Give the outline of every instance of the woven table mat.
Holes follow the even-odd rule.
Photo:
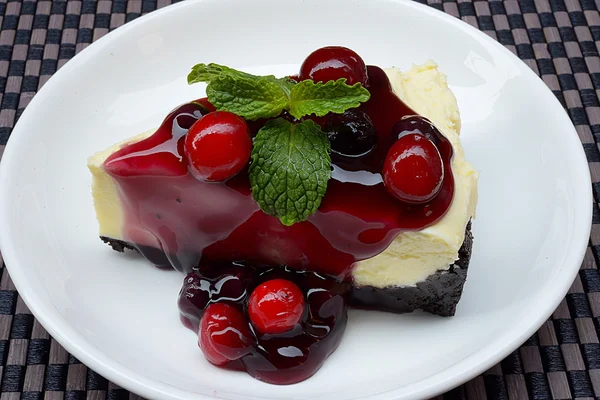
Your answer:
[[[436,399],[600,399],[600,275],[598,269],[600,253],[600,215],[597,203],[600,198],[600,105],[599,101],[600,87],[600,0],[522,0],[518,1],[422,0],[421,2],[460,18],[496,39],[527,63],[546,83],[568,111],[577,129],[589,162],[595,199],[592,234],[580,272],[568,294],[553,315],[535,335],[503,361],[480,376]],[[0,158],[15,123],[35,93],[57,70],[82,49],[108,32],[142,15],[175,2],[166,0],[62,1],[0,0]],[[33,317],[18,295],[0,256],[0,399],[140,399],[86,367],[62,348]]]

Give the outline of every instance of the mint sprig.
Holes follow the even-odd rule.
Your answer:
[[[208,100],[218,109],[232,112],[249,120],[255,120],[261,118],[270,118],[278,115],[284,110],[288,110],[292,116],[298,119],[306,115],[314,114],[322,116],[330,112],[342,113],[347,109],[356,107],[370,98],[370,92],[359,83],[352,86],[346,84],[346,79],[341,79],[324,83],[315,83],[309,80],[297,83],[289,78],[277,78],[271,75],[267,76],[259,76],[250,74],[217,64],[198,64],[194,66],[188,76],[188,83],[192,84],[200,82],[208,82],[207,91]]]
[[[249,177],[253,196],[265,213],[276,217],[286,226],[305,220],[317,210],[326,191],[328,181],[331,175],[331,160],[329,155],[330,147],[327,137],[313,121],[307,120],[300,123],[292,123],[280,117],[268,122],[259,131],[255,139],[251,157],[252,161],[249,171]]]

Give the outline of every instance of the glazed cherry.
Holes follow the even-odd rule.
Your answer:
[[[343,156],[354,157],[358,157],[368,154],[375,146],[377,138],[377,132],[371,120],[367,114],[357,109],[350,109],[341,114],[330,114],[323,126],[323,130],[328,136],[331,146],[331,151]]]
[[[294,328],[303,315],[305,302],[302,293],[296,284],[290,281],[283,279],[274,279],[263,283],[256,288],[250,296],[248,307],[248,314],[254,326],[261,332],[267,334],[278,334],[286,332]]]
[[[441,133],[439,131],[431,121],[426,118],[419,115],[410,115],[402,118],[392,127],[392,136],[397,139],[408,133],[420,133],[436,144]]]
[[[409,133],[399,138],[390,149],[385,160],[382,173],[385,186],[388,191],[401,201],[412,204],[422,204],[433,200],[440,190],[444,176],[444,169],[440,153],[434,143],[423,135],[416,133]]]
[[[244,356],[250,352],[255,341],[251,333],[245,317],[235,306],[225,303],[216,303],[210,305],[205,311],[203,316],[198,334],[199,335],[198,344],[208,361],[216,365],[223,365],[230,361],[234,361]]]
[[[223,181],[239,173],[247,164],[251,153],[252,143],[248,127],[244,119],[232,113],[224,111],[215,111],[206,115],[192,125],[185,139],[184,149],[192,172],[198,179],[209,181]]]
[[[363,85],[367,84],[368,78],[366,65],[360,56],[352,50],[344,47],[335,46],[321,48],[314,51],[306,58],[301,67],[299,76],[300,80],[311,79],[316,82],[325,82],[342,78],[346,78],[346,83],[352,85],[359,82]]]

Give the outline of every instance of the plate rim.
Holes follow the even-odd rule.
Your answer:
[[[435,396],[466,382],[482,373],[503,359],[535,333],[551,315],[566,295],[581,266],[591,233],[593,197],[591,186],[591,177],[587,159],[575,126],[560,102],[539,76],[524,62],[503,45],[476,28],[458,18],[424,4],[409,0],[386,0],[392,3],[399,3],[416,9],[432,18],[439,18],[505,54],[512,62],[525,67],[526,78],[533,82],[552,97],[552,103],[560,108],[572,127],[571,132],[563,132],[580,145],[574,159],[574,167],[583,170],[582,187],[586,193],[586,199],[578,199],[584,207],[584,227],[574,233],[572,241],[574,247],[578,242],[580,247],[570,252],[563,264],[565,268],[563,279],[557,283],[558,288],[552,302],[540,308],[539,318],[514,334],[515,329],[510,330],[511,336],[503,336],[504,342],[499,350],[490,349],[497,339],[464,358],[451,367],[460,369],[452,377],[436,381],[429,386],[417,387],[424,381],[429,381],[451,368],[443,369],[430,376],[401,387],[368,395],[361,399],[384,400],[396,399],[399,392],[415,387],[413,391],[403,394],[403,398],[419,398]],[[216,399],[211,395],[191,392],[160,381],[145,377],[109,356],[107,361],[102,360],[103,353],[90,342],[75,332],[60,333],[70,326],[56,326],[48,316],[46,307],[36,293],[20,290],[28,287],[26,276],[21,274],[17,254],[13,251],[12,240],[5,225],[0,225],[0,246],[6,267],[20,296],[34,316],[55,340],[84,364],[109,380],[130,391],[148,398],[185,399],[191,398],[203,400]],[[71,69],[77,68],[82,60],[126,33],[151,20],[175,12],[180,8],[191,7],[210,0],[193,0],[170,5],[140,17],[115,29],[89,45],[53,74],[46,84],[37,92],[23,113],[26,118],[47,93],[51,93],[56,81],[53,77],[67,75]],[[15,144],[19,141],[19,123],[17,123],[6,145],[0,166],[0,187],[7,187],[10,177],[11,165],[17,165],[18,161]],[[0,220],[10,213],[11,197],[8,190],[0,191]],[[171,389],[170,393],[164,392],[167,388]],[[78,339],[77,343],[70,338]]]

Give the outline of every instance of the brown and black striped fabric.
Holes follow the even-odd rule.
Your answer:
[[[600,399],[600,275],[598,268],[600,261],[600,154],[598,145],[600,141],[600,0],[418,0],[475,26],[504,45],[523,60],[540,76],[567,109],[577,129],[589,162],[595,199],[592,234],[580,272],[568,294],[550,320],[532,337],[503,361],[473,380],[436,399]],[[14,125],[33,96],[57,70],[82,49],[110,31],[138,17],[175,2],[167,0],[82,0],[0,0],[0,158]],[[4,266],[0,272],[0,400],[19,399],[31,400],[38,399],[134,399],[138,397],[104,379],[67,353],[34,318],[20,298]]]

